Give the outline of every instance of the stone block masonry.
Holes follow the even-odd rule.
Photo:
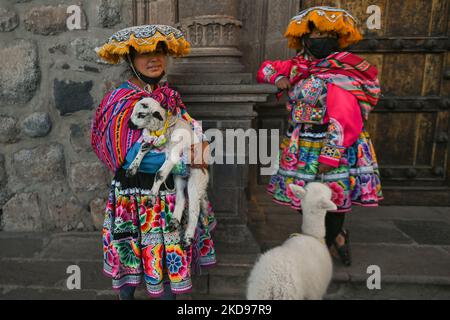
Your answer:
[[[91,231],[101,229],[104,208],[112,176],[101,164],[90,147],[90,125],[95,109],[108,91],[124,80],[125,66],[112,66],[102,62],[97,57],[94,49],[102,44],[113,32],[132,25],[130,0],[0,0],[0,231],[26,232],[39,231]],[[76,5],[80,10],[80,24],[74,29],[66,22],[75,13],[67,8]]]

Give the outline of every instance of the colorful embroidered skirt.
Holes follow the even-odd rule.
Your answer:
[[[289,134],[282,139],[276,172],[271,178],[267,190],[276,202],[284,205],[288,205],[297,210],[301,209],[301,200],[295,197],[288,186],[293,183],[302,186],[313,181],[322,181],[330,187],[333,193],[333,200],[338,208],[338,212],[346,212],[351,211],[352,204],[366,206],[377,206],[379,201],[383,199],[381,188],[380,176],[375,152],[368,133],[364,130],[354,144],[346,150],[340,161],[339,167],[322,175],[318,175],[318,158],[325,141],[327,132],[327,125],[312,125],[300,124],[299,136]],[[296,147],[294,153],[287,147],[293,144],[291,139],[296,139],[295,143]]]
[[[154,175],[140,172],[135,176],[130,178],[126,177],[124,169],[119,169],[112,183],[105,212],[103,231],[104,273],[112,279],[113,289],[119,289],[125,285],[138,286],[144,277],[147,293],[154,298],[162,295],[164,291],[163,282],[170,281],[172,292],[177,294],[186,293],[192,289],[191,274],[202,266],[210,266],[216,264],[216,257],[211,232],[215,227],[216,221],[210,205],[208,212],[201,212],[194,243],[189,250],[183,250],[181,243],[185,226],[179,230],[169,232],[168,227],[174,209],[176,196],[173,188],[174,184],[172,175],[167,179],[166,186],[162,186],[159,196],[153,206],[148,195],[154,180]]]

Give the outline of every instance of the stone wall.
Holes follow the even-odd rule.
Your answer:
[[[282,34],[288,20],[299,8],[300,0],[225,0],[221,1],[159,0],[0,0],[0,230],[11,231],[91,230],[100,228],[111,175],[101,164],[91,149],[89,128],[94,110],[108,91],[127,78],[125,66],[111,66],[100,62],[93,50],[115,31],[134,24],[163,23],[187,27],[198,24],[206,28],[235,28],[231,43],[193,43],[196,51],[208,50],[215,54],[203,58],[207,62],[216,64],[199,75],[199,66],[195,66],[195,77],[179,62],[173,64],[172,81],[193,90],[204,90],[194,85],[254,84],[255,73],[262,60],[270,58],[285,58],[291,55]],[[245,214],[241,195],[228,198],[236,203],[228,203],[223,198],[215,199],[215,209],[227,216],[238,211]],[[193,115],[214,123],[212,127],[221,127],[221,121],[204,113],[212,107],[196,103],[190,92],[185,95]],[[76,4],[81,8],[81,30],[67,29],[67,7]],[[262,93],[251,86],[244,87],[238,92],[232,91],[230,97],[252,96],[255,101],[266,101],[259,97]],[[228,94],[231,89],[219,87],[208,91],[214,101],[216,95]],[[220,171],[229,172],[227,166],[216,166],[212,179]],[[233,192],[242,194],[247,185],[238,188],[233,185]],[[227,118],[243,117],[231,110]],[[238,183],[239,179],[229,178],[229,183]],[[228,104],[219,108],[237,109]],[[189,67],[196,61],[189,61]],[[184,74],[177,74],[179,68]]]
[[[0,230],[11,231],[91,230],[100,227],[111,177],[91,150],[89,126],[94,110],[106,92],[124,78],[124,66],[111,66],[101,63],[93,50],[115,31],[130,24],[131,10],[127,0],[0,0],[0,222]],[[66,8],[71,5],[79,5],[82,15],[80,30],[68,30],[66,22],[69,15]]]

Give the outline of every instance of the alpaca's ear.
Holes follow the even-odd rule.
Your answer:
[[[326,199],[322,199],[320,203],[320,207],[325,210],[330,211],[338,210],[336,205],[333,201]]]
[[[303,187],[293,184],[289,184],[289,187],[293,193],[294,193],[297,198],[302,199],[306,196],[306,191]]]

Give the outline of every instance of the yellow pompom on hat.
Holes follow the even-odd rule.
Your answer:
[[[165,43],[169,55],[176,56],[184,56],[190,53],[190,45],[181,31],[171,26],[165,25],[144,25],[142,26],[137,26],[124,29],[113,34],[104,45],[96,50],[99,57],[112,64],[117,64],[130,53],[130,47],[132,47],[139,53],[150,53],[155,51],[159,42]]]
[[[323,6],[315,6],[302,11],[297,15],[292,18],[284,35],[288,40],[288,47],[299,50],[303,47],[301,39],[304,35],[311,33],[313,30],[310,29],[311,21],[317,29],[322,32],[335,32],[338,36],[338,41],[340,48],[344,48],[356,43],[363,39],[363,36],[358,28],[357,21],[350,13],[343,9]]]

